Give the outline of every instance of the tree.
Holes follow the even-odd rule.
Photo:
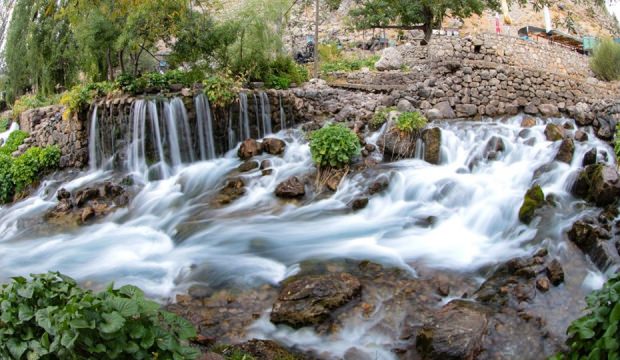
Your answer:
[[[448,14],[452,17],[465,18],[475,14],[479,15],[486,9],[499,10],[501,3],[497,0],[356,0],[359,6],[351,10],[350,16],[358,29],[383,28],[383,29],[392,28],[410,30],[422,30],[425,36],[422,43],[427,45],[432,35],[432,29],[440,26],[444,18]],[[535,0],[534,2],[539,5],[547,2],[547,0]],[[512,2],[523,4],[528,0],[516,0]]]

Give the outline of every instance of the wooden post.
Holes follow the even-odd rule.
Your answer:
[[[315,28],[314,51],[314,78],[317,79],[319,78],[319,60],[318,56],[319,38],[319,0],[315,0]]]

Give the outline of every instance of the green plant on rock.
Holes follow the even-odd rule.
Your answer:
[[[13,278],[11,283],[0,286],[0,358],[7,359],[172,359],[196,359],[200,352],[188,345],[188,340],[197,335],[192,324],[174,314],[161,310],[159,304],[145,299],[143,292],[136,287],[127,285],[115,290],[112,286],[101,292],[97,293],[79,288],[74,280],[57,272],[32,276],[31,282],[22,277]]]
[[[50,146],[43,149],[36,147],[31,147],[13,161],[11,168],[12,177],[15,188],[15,192],[18,193],[24,190],[38,179],[40,175],[57,167],[60,161],[61,151],[57,146]]]
[[[522,205],[519,211],[519,218],[522,223],[529,224],[533,220],[535,213],[536,209],[540,208],[544,203],[545,199],[542,189],[539,185],[533,185],[526,193]]]
[[[13,153],[18,150],[19,146],[23,144],[24,140],[30,135],[28,133],[20,130],[16,130],[10,134],[5,143],[0,149],[0,153],[5,154],[10,156]]]
[[[603,39],[595,48],[590,61],[590,66],[593,72],[600,78],[607,81],[611,81],[620,80],[620,44],[616,43],[611,39]]]
[[[63,93],[60,99],[60,104],[66,107],[62,117],[66,120],[70,118],[74,114],[79,112],[86,107],[97,97],[104,96],[116,90],[117,88],[117,84],[113,82],[101,82],[97,83],[92,83],[85,85],[79,85],[75,86],[69,91]]]
[[[360,151],[360,144],[357,135],[351,130],[339,124],[334,125],[328,125],[314,132],[310,136],[310,149],[314,163],[320,167],[342,168],[346,166],[350,163],[354,156],[358,155]]]
[[[0,153],[0,203],[6,203],[12,200],[14,190],[14,186],[13,177],[11,169],[13,160],[10,155]]]
[[[378,130],[388,119],[389,113],[396,110],[396,107],[384,107],[376,110],[369,124],[371,129],[376,130]]]
[[[48,97],[44,97],[40,95],[28,94],[22,96],[14,102],[12,109],[12,117],[15,119],[19,119],[20,115],[25,111],[37,108],[48,106],[59,103],[60,97],[59,95],[53,95]]]
[[[240,81],[232,77],[232,76],[229,72],[212,75],[203,81],[205,94],[208,98],[210,103],[215,106],[224,107],[231,104],[238,96],[238,90],[240,87]]]
[[[569,359],[573,360],[582,359],[620,359],[620,334],[619,330],[620,322],[620,274],[614,274],[601,289],[593,292],[586,298],[587,306],[587,314],[571,323],[567,330],[568,338],[566,342],[570,349],[569,353],[556,355],[551,359]]]
[[[616,132],[614,142],[614,147],[615,153],[617,158],[620,158],[620,124],[619,122],[616,126]]]
[[[10,119],[8,118],[3,118],[5,117],[1,118],[0,119],[0,132],[4,132],[4,131],[8,130],[10,123]]]
[[[418,112],[402,112],[398,117],[395,124],[396,128],[400,131],[404,133],[409,133],[409,134],[420,131],[422,129],[427,125],[428,121],[423,115]]]

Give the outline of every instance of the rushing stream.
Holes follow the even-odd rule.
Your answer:
[[[60,232],[45,229],[45,225],[30,226],[56,205],[54,190],[62,187],[71,190],[87,184],[119,177],[115,171],[96,166],[64,183],[60,180],[49,180],[31,197],[14,205],[0,208],[0,273],[4,281],[9,276],[58,270],[80,280],[103,284],[113,281],[118,285],[130,283],[140,286],[152,296],[165,299],[198,283],[207,283],[211,286],[252,286],[264,283],[277,283],[296,271],[300,262],[312,259],[365,259],[406,268],[415,274],[414,261],[429,267],[474,273],[484,266],[531,252],[544,240],[551,246],[560,246],[564,242],[562,233],[584,209],[568,190],[585,152],[595,146],[611,160],[611,148],[591,134],[589,142],[577,143],[572,165],[561,163],[536,179],[546,194],[553,193],[559,206],[541,231],[535,222],[528,226],[519,223],[518,212],[524,194],[532,184],[534,171],[553,160],[560,144],[546,141],[542,123],[524,132],[520,125],[521,117],[500,121],[442,123],[442,165],[437,166],[415,159],[380,164],[375,168],[347,177],[333,196],[310,193],[301,202],[283,202],[275,197],[274,188],[291,175],[303,176],[314,172],[309,147],[301,131],[290,129],[274,134],[288,143],[282,157],[260,156],[256,160],[269,159],[273,162],[273,175],[262,177],[259,169],[242,175],[248,187],[245,195],[228,206],[214,209],[210,201],[241,162],[233,151],[214,159],[214,150],[208,141],[211,119],[206,109],[201,111],[205,121],[200,133],[201,145],[195,154],[173,146],[156,148],[160,159],[170,158],[170,165],[160,164],[163,175],[160,180],[148,181],[149,168],[145,166],[141,135],[136,132],[127,152],[128,169],[143,179],[143,186],[128,208],[109,215],[105,220]],[[274,333],[275,329],[264,317],[256,325],[257,333],[311,346],[319,342],[312,333]],[[389,180],[389,189],[372,197],[366,209],[352,213],[348,204],[366,191],[369,184],[382,177]],[[505,142],[505,150],[496,161],[478,160],[488,141],[495,135]],[[174,141],[188,132],[181,128],[177,133],[154,133],[160,144]],[[174,100],[165,106],[166,117],[151,120],[169,122],[175,111]],[[157,112],[151,102],[135,104],[135,112]],[[338,353],[342,339],[334,339],[332,345],[322,345]],[[243,133],[248,133],[246,112],[239,119]],[[263,134],[271,132],[265,121],[257,121]],[[367,141],[375,142],[381,134],[375,132]],[[170,157],[163,153],[169,148],[178,156]],[[204,99],[198,99],[199,109],[205,109]],[[247,97],[243,95],[241,106],[247,108]],[[386,351],[378,358],[391,358]],[[137,127],[144,131],[144,124],[136,123]],[[181,112],[175,119],[184,118]]]

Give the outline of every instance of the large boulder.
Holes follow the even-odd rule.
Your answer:
[[[592,219],[585,218],[575,222],[568,233],[569,239],[579,247],[583,252],[589,256],[593,263],[603,271],[604,271],[611,265],[620,263],[620,258],[618,250],[610,240],[611,236],[609,232],[603,228],[600,224]]]
[[[361,293],[361,284],[357,278],[347,273],[339,273],[335,274],[306,276],[285,283],[272,309],[271,316],[271,321],[277,324],[282,323],[296,328],[309,325],[319,324],[327,319],[332,311],[346,304]]]
[[[283,140],[275,138],[267,138],[262,141],[263,150],[269,154],[274,155],[278,155],[283,154],[286,146],[286,144]]]
[[[574,195],[595,203],[598,207],[603,207],[614,203],[620,194],[620,178],[615,168],[602,164],[589,165],[583,170],[579,174],[571,190]]]
[[[574,141],[570,138],[565,138],[562,142],[558,151],[556,155],[555,160],[569,164],[572,162],[575,149]]]
[[[237,153],[240,159],[247,160],[255,156],[262,154],[263,150],[262,144],[254,139],[247,139],[242,142],[239,148]]]
[[[426,116],[429,121],[441,119],[453,119],[457,117],[452,107],[449,102],[445,101],[437,104],[431,109],[427,111]]]
[[[482,350],[483,337],[487,329],[488,319],[484,308],[471,302],[456,300],[447,304],[434,316],[433,320],[424,326],[417,336],[416,347],[425,359],[460,359],[473,360]]]
[[[566,137],[565,129],[561,126],[556,124],[550,123],[545,127],[544,133],[548,141],[552,141],[553,142],[557,141],[562,140]]]
[[[424,146],[424,152],[422,155],[424,160],[432,164],[439,164],[441,156],[441,132],[440,128],[436,127],[424,129],[421,133],[415,133],[410,134],[401,132],[396,128],[391,126],[384,134],[377,143],[379,150],[383,152],[384,156],[389,160],[393,160],[409,158],[413,158],[416,154],[416,147],[420,138]]]
[[[281,198],[287,198],[287,199],[303,197],[305,194],[305,186],[303,182],[297,176],[293,176],[278,185],[275,190],[275,195]]]
[[[542,116],[547,117],[556,117],[560,115],[559,109],[556,105],[547,103],[548,104],[539,104],[538,109],[542,115]]]
[[[459,117],[474,117],[478,112],[478,108],[476,105],[472,104],[457,104],[456,107],[456,115]]]
[[[396,70],[400,70],[403,64],[403,58],[401,53],[394,47],[389,47],[383,50],[382,55],[379,61],[375,64],[375,68],[379,71]]]
[[[519,218],[522,223],[529,224],[533,220],[536,210],[544,205],[545,200],[543,191],[539,185],[533,185],[526,193],[522,205],[519,211]]]

